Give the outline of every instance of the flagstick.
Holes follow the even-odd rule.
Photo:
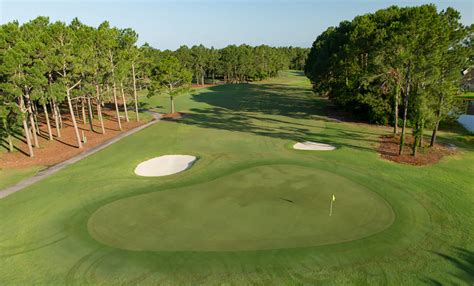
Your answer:
[[[333,200],[331,199],[330,207],[330,211],[329,216],[332,216],[333,204]]]

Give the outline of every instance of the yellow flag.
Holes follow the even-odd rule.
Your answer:
[[[336,201],[334,200],[336,199],[334,194],[333,193],[332,200],[332,201]]]

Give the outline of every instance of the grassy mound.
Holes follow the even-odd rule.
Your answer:
[[[131,250],[174,251],[229,251],[304,247],[335,243],[352,240],[368,236],[381,231],[386,228],[393,222],[394,216],[392,209],[380,196],[340,176],[320,170],[292,165],[269,165],[251,168],[204,183],[169,191],[156,192],[116,201],[104,206],[94,213],[87,224],[92,237],[109,246]],[[338,197],[333,214],[329,216],[330,201],[333,193]]]

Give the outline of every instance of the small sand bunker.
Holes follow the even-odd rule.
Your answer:
[[[313,150],[326,151],[330,151],[336,149],[336,147],[334,146],[322,143],[313,142],[309,141],[305,141],[307,142],[301,142],[294,144],[293,148],[299,150]]]
[[[185,155],[165,155],[163,156],[157,157],[143,162],[138,165],[135,170],[135,174],[141,176],[150,177],[161,176],[165,176],[181,172],[191,167],[196,158],[195,156]]]

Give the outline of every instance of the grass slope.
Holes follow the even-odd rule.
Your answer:
[[[394,215],[390,205],[374,193],[340,176],[320,170],[296,165],[265,165],[247,169],[207,182],[170,191],[156,192],[116,201],[101,208],[93,214],[87,225],[93,237],[107,245],[127,250],[178,251],[229,251],[289,248],[327,244],[353,240],[371,235],[386,229],[393,221]],[[329,218],[329,203],[334,192],[337,196],[337,211]]]
[[[457,156],[443,159],[438,165],[423,167],[400,165],[380,159],[375,150],[380,134],[386,133],[388,129],[358,124],[335,122],[324,115],[327,100],[311,97],[310,85],[304,77],[294,72],[266,82],[213,87],[178,97],[177,108],[192,114],[178,122],[161,122],[119,142],[69,167],[41,182],[0,201],[0,285],[31,283],[55,285],[111,284],[249,284],[394,284],[398,285],[441,284],[470,284],[474,279],[474,188],[472,184],[474,169],[474,147],[472,142],[457,134],[441,133],[442,139],[457,144],[462,151]],[[320,182],[326,176],[328,187],[320,189],[323,196],[331,195],[333,189],[343,192],[337,196],[335,212],[341,211],[339,202],[351,199],[351,191],[366,192],[389,203],[395,217],[393,223],[382,232],[366,232],[360,239],[337,243],[339,236],[334,235],[331,245],[323,245],[314,239],[311,245],[293,248],[291,236],[295,229],[291,230],[291,220],[277,213],[276,217],[288,231],[288,238],[280,231],[275,242],[260,232],[258,239],[266,238],[268,243],[280,243],[288,248],[271,247],[266,250],[232,251],[222,241],[223,234],[238,234],[236,230],[222,229],[222,233],[215,229],[225,226],[226,218],[211,218],[211,212],[225,211],[230,225],[240,218],[231,217],[239,208],[213,204],[212,198],[221,199],[226,188],[238,205],[244,203],[247,188],[258,193],[250,197],[266,200],[277,195],[288,195],[286,189],[301,190],[291,201],[310,192],[309,182]],[[158,226],[136,225],[146,231],[138,237],[123,232],[127,209],[137,210],[140,206],[152,216],[158,216],[150,205],[154,202],[175,212],[183,238],[179,241],[168,240],[176,249],[162,252],[155,237],[146,239],[147,235],[159,235]],[[199,156],[198,162],[188,171],[167,177],[149,178],[135,176],[132,171],[139,162],[164,154],[190,154]],[[210,218],[209,236],[221,237],[220,251],[174,251],[187,243],[197,245],[198,238],[204,247],[209,241],[203,238],[204,229],[186,231],[184,220],[192,218],[201,223]],[[301,139],[324,142],[337,146],[337,150],[329,152],[308,152],[291,150],[291,145]],[[105,227],[109,223],[111,230],[119,230],[115,241],[98,241],[89,232],[88,224]],[[259,213],[260,206],[250,212],[251,217],[244,220],[255,230],[259,222],[272,219],[270,215]],[[141,251],[128,250],[120,235],[138,240],[131,244],[141,246]],[[301,188],[285,180],[288,175],[305,177]],[[265,182],[275,184],[274,190],[262,190],[252,187]],[[320,218],[316,216],[301,219],[302,227],[313,227],[311,220]],[[146,217],[146,213],[129,213],[131,221]],[[143,102],[149,105],[162,105],[158,97]],[[272,210],[288,212],[287,207],[270,205]],[[363,211],[359,208],[353,211],[355,216],[362,216]],[[122,214],[114,208],[125,202]],[[306,217],[310,210],[299,209]],[[314,179],[306,177],[314,170]],[[367,204],[368,214],[374,206]],[[275,180],[264,177],[268,172]],[[263,248],[254,244],[250,248]]]

